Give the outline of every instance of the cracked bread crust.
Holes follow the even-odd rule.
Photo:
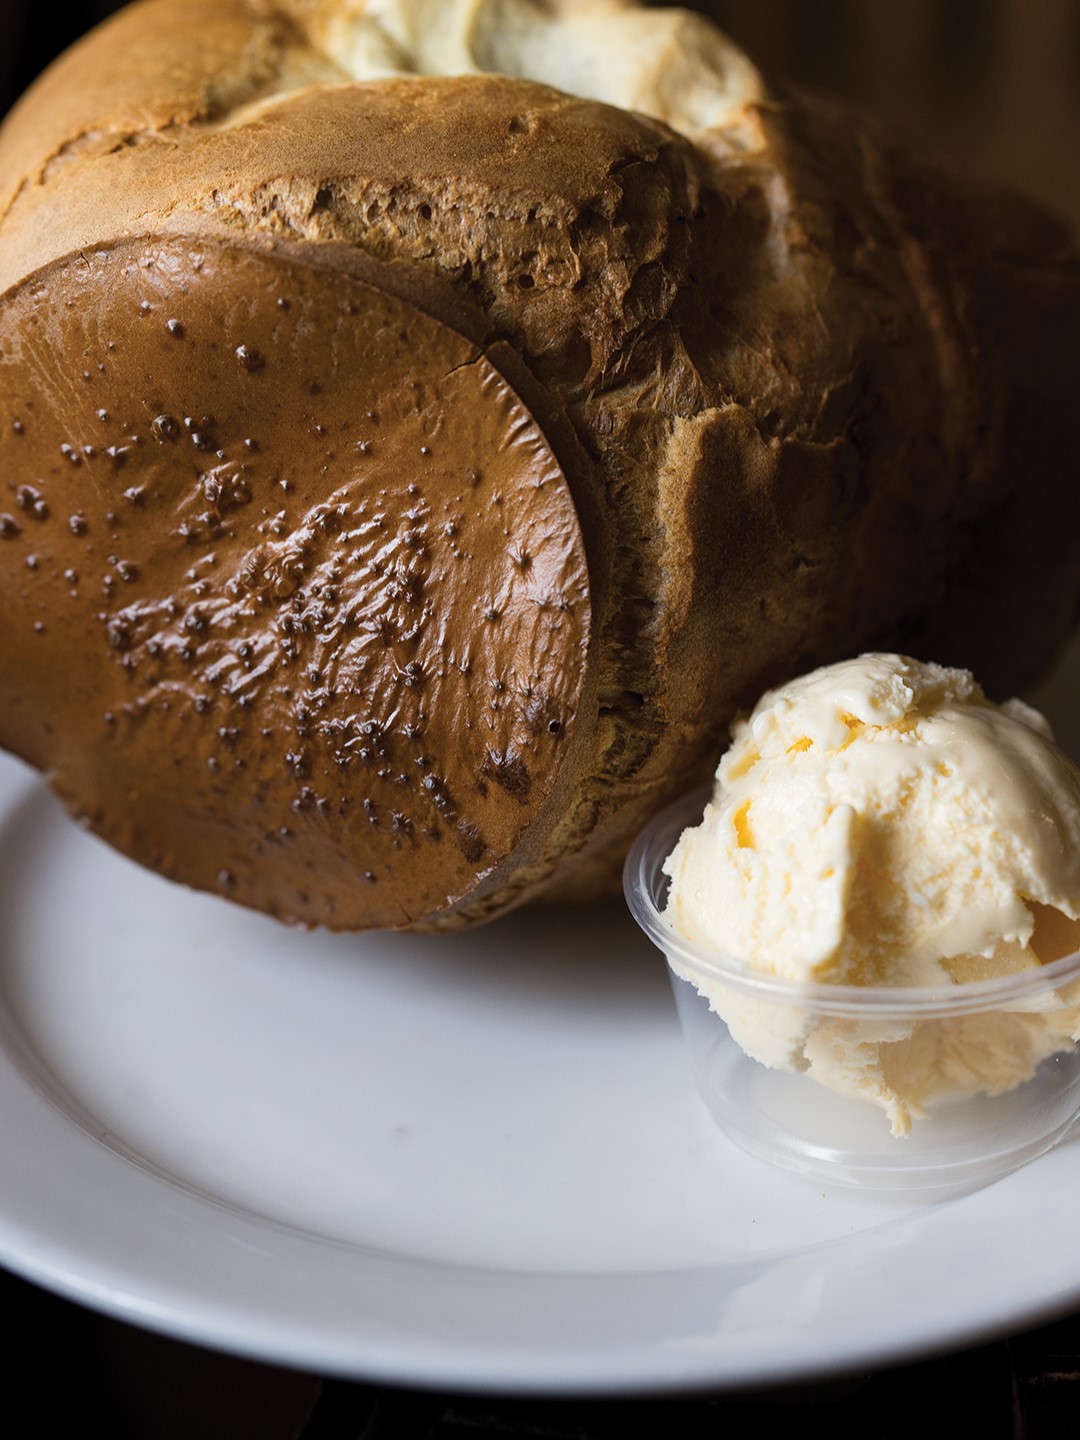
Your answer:
[[[287,908],[290,917],[335,925],[453,923],[484,917],[541,891],[582,895],[611,882],[626,839],[664,800],[711,772],[732,712],[785,674],[868,647],[903,648],[978,669],[992,693],[1021,686],[1049,660],[1073,621],[1080,589],[1079,521],[1066,424],[1080,308],[1078,265],[1058,227],[1018,201],[976,193],[911,160],[843,109],[795,95],[735,105],[730,127],[679,134],[660,122],[505,75],[399,77],[357,83],[314,39],[329,3],[155,0],[125,12],[61,61],[24,100],[0,136],[0,285],[10,299],[68,256],[104,254],[130,238],[190,256],[220,246],[258,261],[371,283],[481,346],[553,445],[588,554],[588,643],[572,738],[531,821],[438,897],[394,880],[392,909],[343,910],[350,857],[333,894]],[[51,701],[45,695],[4,741],[48,769],[58,764],[38,733]],[[275,909],[256,867],[247,893],[174,865],[170,874]],[[4,590],[22,585],[26,526],[0,553]],[[145,854],[152,846],[114,835],[124,849]],[[12,654],[28,644],[8,618]],[[10,489],[25,481],[13,450]]]

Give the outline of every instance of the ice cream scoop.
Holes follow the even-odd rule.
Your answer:
[[[795,983],[790,1004],[760,1003],[751,992],[694,979],[745,1051],[769,1067],[803,1071],[842,1094],[863,1096],[884,1108],[897,1135],[906,1134],[928,1101],[950,1094],[1001,1093],[1029,1079],[1044,1058],[1071,1047],[1080,1029],[1080,1012],[1050,991],[1005,1008],[918,1024],[906,1013],[876,1022],[823,1016],[799,1002],[799,983],[848,987],[946,987],[1034,970],[1080,948],[1080,772],[1056,746],[1044,717],[1018,701],[993,705],[969,673],[892,655],[870,654],[810,674],[764,696],[749,717],[738,721],[717,773],[715,794],[700,824],[684,832],[663,867],[671,879],[665,918],[690,943],[757,972]]]

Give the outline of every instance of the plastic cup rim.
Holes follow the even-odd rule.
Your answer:
[[[631,914],[650,940],[663,952],[675,976],[699,984],[718,983],[736,988],[760,1000],[808,1007],[826,1013],[873,1020],[904,1014],[951,1016],[1017,1007],[1022,1003],[1080,978],[1080,950],[1035,969],[985,980],[929,986],[880,986],[875,988],[820,982],[797,982],[761,971],[740,960],[707,949],[680,935],[666,918],[660,906],[668,881],[662,867],[683,829],[699,820],[712,791],[705,785],[667,806],[638,834],[626,858],[623,873],[624,894]]]

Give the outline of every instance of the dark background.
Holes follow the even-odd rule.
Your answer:
[[[720,1427],[803,1426],[814,1421],[875,1440],[909,1440],[914,1433],[978,1435],[979,1440],[1047,1440],[1080,1435],[1080,1316],[964,1351],[793,1391],[663,1402],[521,1402],[411,1393],[332,1381],[219,1355],[152,1335],[90,1313],[0,1271],[0,1313],[13,1337],[5,1342],[7,1407],[29,1406],[22,1432],[52,1434],[70,1426],[99,1429],[114,1440],[332,1440],[546,1436],[553,1440],[604,1440],[625,1435],[633,1423],[689,1438],[715,1434]],[[695,6],[719,21],[769,75],[843,94],[907,130],[914,140],[978,174],[1020,186],[1080,226],[1080,0],[717,0]],[[0,0],[0,112],[59,50],[119,6],[104,0],[60,7]]]

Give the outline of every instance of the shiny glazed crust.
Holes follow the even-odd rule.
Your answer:
[[[975,669],[993,695],[1021,686],[1050,659],[1074,619],[1080,587],[1080,529],[1069,418],[1080,321],[1078,265],[1057,225],[1017,200],[979,193],[908,158],[847,111],[795,95],[741,105],[730,126],[681,135],[659,122],[520,79],[489,75],[349,81],[312,40],[326,1],[149,0],[94,33],[40,80],[0,133],[0,742],[46,770],[73,810],[118,846],[168,874],[290,919],[344,928],[474,921],[538,893],[586,894],[610,882],[629,836],[666,799],[712,771],[733,711],[785,675],[868,647],[899,648]]]

